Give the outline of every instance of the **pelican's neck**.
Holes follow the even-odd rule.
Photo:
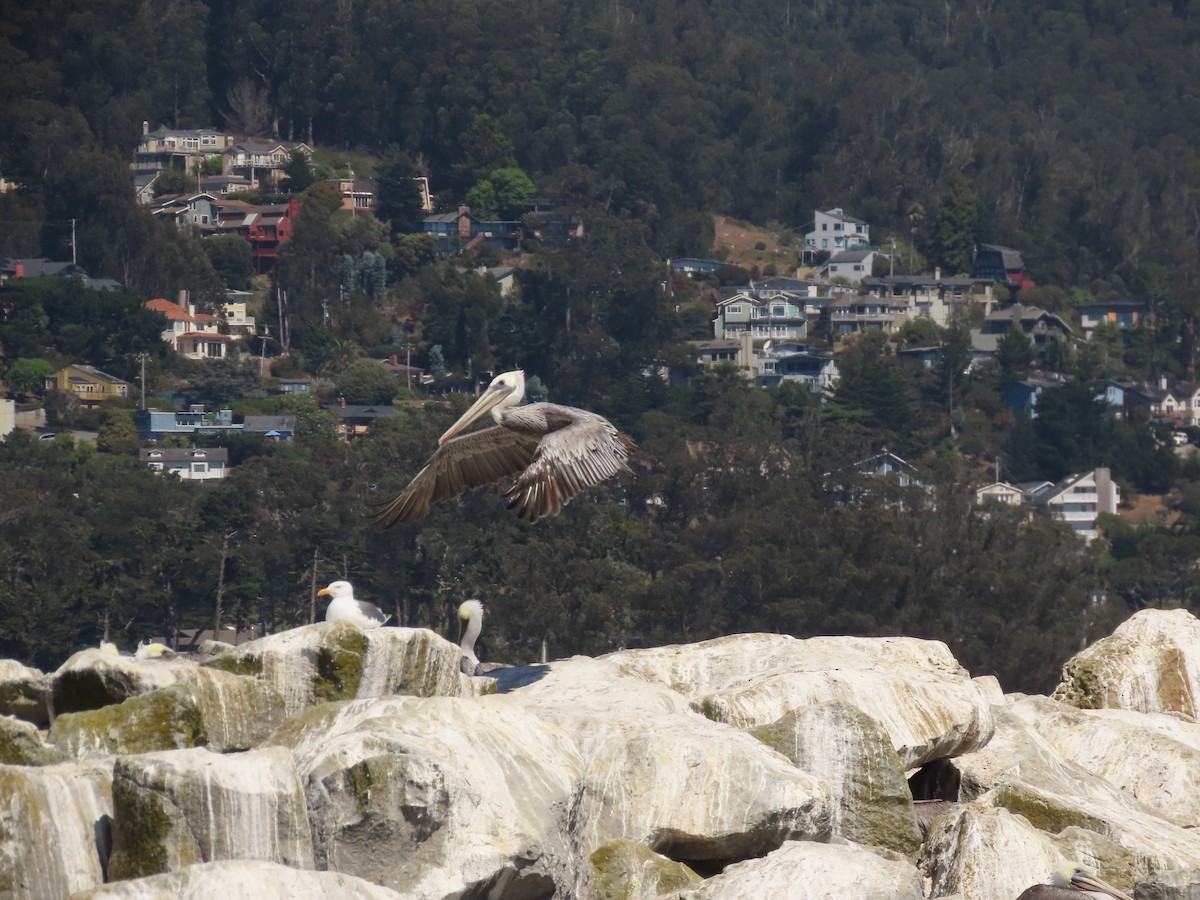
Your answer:
[[[472,608],[467,626],[460,643],[460,649],[463,655],[474,661],[478,661],[474,652],[474,646],[481,631],[482,623],[482,616],[478,609]]]

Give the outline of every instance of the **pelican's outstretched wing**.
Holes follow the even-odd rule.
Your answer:
[[[578,416],[572,424],[542,436],[532,463],[522,472],[504,496],[509,499],[508,507],[516,512],[519,518],[533,522],[540,518],[559,514],[563,506],[585,489],[594,486],[628,468],[626,461],[634,442],[601,416],[584,411],[571,409]]]
[[[371,527],[389,527],[397,523],[415,521],[428,515],[430,504],[456,498],[468,489],[493,483],[516,475],[526,469],[534,459],[538,444],[537,436],[515,432],[500,426],[495,426],[455,437],[442,445],[403,491],[371,512],[368,523]]]

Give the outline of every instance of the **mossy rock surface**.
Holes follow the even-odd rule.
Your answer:
[[[0,660],[0,715],[11,715],[43,728],[50,721],[50,681],[40,671],[26,667],[14,660]]]
[[[660,855],[641,844],[630,841],[616,841],[602,846],[591,854],[592,875],[590,896],[602,900],[638,900],[642,898],[662,897],[698,884],[703,879],[689,867]]]
[[[171,687],[133,697],[121,703],[98,709],[60,715],[51,726],[48,740],[75,756],[140,753],[160,750],[202,746],[209,742],[199,702],[194,694],[184,686],[176,685]]]
[[[1103,820],[1068,805],[1056,798],[1038,792],[1026,786],[1018,784],[1004,784],[995,788],[989,795],[992,806],[1003,808],[1023,817],[1037,829],[1057,835],[1072,826],[1101,834],[1107,833],[1110,829]]]
[[[9,716],[0,716],[0,764],[42,766],[64,761],[67,757],[59,748],[47,746],[34,724]]]
[[[113,850],[109,860],[108,873],[109,880],[124,880],[167,872],[169,863],[168,844],[171,828],[171,819],[165,808],[166,800],[160,793],[139,782],[119,759],[114,769],[113,794],[114,815],[113,832]]]
[[[832,790],[834,834],[862,845],[912,856],[920,850],[921,838],[903,763],[883,726],[855,706],[837,702],[817,704],[789,712],[774,723],[751,729],[749,733],[791,760],[798,768],[829,781]]]
[[[365,633],[356,628],[348,627],[332,630],[317,650],[316,672],[313,684],[313,699],[318,703],[352,699],[356,696],[362,679],[368,642]]]

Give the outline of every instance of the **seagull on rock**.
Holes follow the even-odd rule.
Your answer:
[[[319,597],[328,595],[331,599],[324,618],[328,622],[350,622],[364,629],[376,628],[386,623],[392,617],[373,604],[355,599],[352,586],[348,581],[336,581],[317,592]]]

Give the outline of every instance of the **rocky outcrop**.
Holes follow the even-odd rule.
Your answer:
[[[842,703],[822,703],[789,713],[773,724],[752,729],[750,733],[791,760],[799,769],[825,779],[832,786],[832,834],[860,844],[889,849],[905,854],[916,854],[922,841],[903,764],[882,727],[859,709]]]
[[[0,896],[16,898],[60,898],[103,882],[110,846],[109,824],[112,816],[112,763],[86,762],[34,768],[22,766],[0,766]]]
[[[109,874],[112,879],[126,879],[176,870],[196,863],[236,859],[274,862],[300,869],[313,868],[312,843],[300,781],[290,754],[281,749],[264,749],[236,755],[220,755],[201,748],[119,758],[113,772],[113,838]]]
[[[778,721],[788,712],[818,703],[841,702],[859,709],[883,727],[906,767],[917,767],[933,759],[954,756],[985,744],[993,728],[987,692],[958,664],[944,643],[907,638],[820,637],[801,640],[784,635],[755,634],[730,636],[696,644],[614,653],[603,658],[630,674],[662,683],[687,697],[695,709],[710,718],[745,729]]]
[[[49,723],[50,683],[46,676],[38,670],[25,666],[15,660],[0,660],[0,715],[11,716],[27,721],[41,728]]]
[[[358,900],[406,900],[406,896],[344,873],[299,870],[282,864],[247,860],[230,860],[188,866],[170,873],[120,882],[73,894],[70,900],[228,900]]]
[[[176,673],[172,684],[103,708],[59,715],[50,728],[49,740],[68,754],[79,757],[151,752],[161,750],[204,746],[218,752],[245,751],[265,739],[284,719],[283,699],[274,687],[257,679],[194,667]]]
[[[1176,713],[1195,721],[1200,710],[1200,622],[1186,610],[1148,610],[1137,612],[1118,627],[1111,636],[1097,641],[1065,664],[1061,682],[1054,692],[1054,699],[1084,709],[1115,708],[1154,713]]]
[[[589,898],[917,897],[1010,900],[1069,857],[1143,898],[1186,900],[1199,888],[1200,730],[1166,682],[1185,684],[1200,632],[1177,613],[1141,614],[1122,627],[1122,662],[1105,662],[1105,696],[1146,708],[1173,696],[1175,709],[1079,708],[1049,698],[1004,695],[994,678],[971,678],[938,642],[903,639],[795,638],[762,634],[495,671],[483,679],[459,675],[457,648],[429,631],[314,625],[204,657],[141,661],[86,650],[53,675],[56,696],[89,708],[58,715],[46,740],[30,721],[0,717],[0,753],[21,764],[0,766],[0,897],[221,897],[336,896],[533,900],[555,896]],[[1089,649],[1066,666],[1080,672]]]
[[[216,656],[207,666],[242,675],[259,677],[276,688],[284,699],[285,712],[290,716],[316,703],[399,694],[419,696],[463,696],[483,689],[483,685],[460,674],[458,648],[429,629],[386,628],[363,630],[348,622],[314,624],[252,641]]]
[[[787,897],[791,900],[827,900],[831,898],[870,898],[874,900],[924,900],[924,892],[920,874],[906,859],[886,856],[853,844],[835,843],[788,842],[765,857],[736,864],[700,885],[683,889],[670,896],[679,900],[749,900],[753,898]]]

